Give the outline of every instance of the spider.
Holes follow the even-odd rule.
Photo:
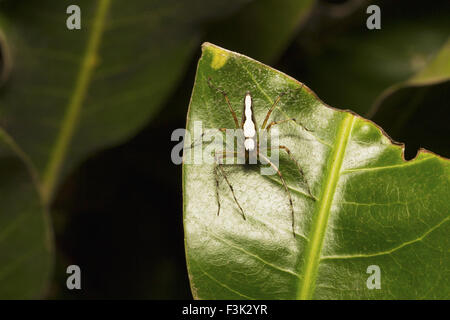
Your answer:
[[[297,122],[295,118],[291,118],[278,121],[273,121],[268,124],[270,116],[274,109],[286,92],[281,93],[276,99],[268,111],[260,129],[258,131],[253,108],[253,100],[250,91],[245,92],[241,123],[239,123],[238,118],[233,108],[226,92],[213,84],[210,77],[208,80],[208,84],[210,88],[221,94],[224,98],[235,124],[235,129],[239,129],[243,131],[244,140],[245,164],[250,164],[249,159],[253,157],[262,164],[269,164],[277,173],[288,196],[289,204],[291,209],[292,229],[293,234],[295,238],[294,208],[291,193],[279,168],[265,155],[261,152],[259,141],[260,134],[268,134],[270,129],[276,125],[290,121],[295,122],[307,131],[311,131]],[[229,152],[225,151],[218,154],[214,153],[214,174],[216,183],[217,215],[219,215],[221,209],[219,191],[219,170],[231,191],[234,201],[239,209],[244,220],[246,220],[245,212],[236,197],[233,187],[228,178],[223,167],[223,161],[232,156],[233,162],[239,152]],[[271,150],[277,148],[287,153],[288,157],[295,163],[307,187],[307,191],[311,198],[315,199],[311,192],[303,171],[287,146],[280,145],[270,149]],[[225,132],[228,128],[219,128],[220,131]],[[303,89],[303,83],[302,85],[299,90]],[[260,160],[267,162],[264,163]]]

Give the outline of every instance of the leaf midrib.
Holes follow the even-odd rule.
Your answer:
[[[81,108],[91,80],[92,72],[96,63],[96,58],[100,45],[101,39],[104,29],[106,17],[110,4],[110,0],[100,0],[97,7],[93,25],[88,40],[84,56],[81,64],[81,68],[77,76],[73,94],[68,102],[60,130],[55,143],[51,151],[48,163],[43,175],[42,184],[42,195],[44,203],[49,203],[53,194],[68,148],[72,139],[79,120]]]
[[[309,234],[310,241],[306,250],[303,268],[303,278],[299,286],[297,294],[297,299],[303,300],[312,298],[313,294],[319,265],[322,248],[329,217],[331,206],[339,179],[342,165],[347,145],[352,129],[355,117],[349,113],[342,121],[337,134],[337,140],[332,152],[328,165],[330,169],[323,185],[319,201],[317,206],[318,210],[314,217],[311,230]]]

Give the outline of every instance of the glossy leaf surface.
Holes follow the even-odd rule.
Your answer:
[[[208,78],[227,93],[240,120],[245,91],[250,91],[253,97],[256,121],[261,125],[267,111],[281,92],[286,92],[271,117],[272,121],[296,117],[297,123],[291,121],[279,125],[280,143],[288,147],[301,167],[314,197],[308,195],[304,182],[292,162],[280,151],[280,168],[292,194],[295,211],[295,238],[292,233],[288,197],[277,175],[262,176],[259,165],[226,165],[225,172],[246,215],[244,220],[223,177],[219,178],[220,215],[217,214],[216,184],[212,164],[189,164],[186,156],[183,171],[183,188],[186,255],[193,296],[199,299],[383,299],[448,298],[449,232],[449,218],[450,168],[449,161],[423,149],[414,160],[406,161],[402,158],[402,146],[394,143],[373,123],[352,113],[331,108],[319,100],[312,91],[295,80],[254,60],[207,43],[203,47],[203,54],[199,62],[186,127],[192,135],[195,121],[202,121],[203,128],[234,128],[234,122],[222,95],[208,85]],[[370,289],[367,284],[374,265],[380,268],[381,289]]]

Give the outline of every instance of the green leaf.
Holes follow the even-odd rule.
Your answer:
[[[223,2],[198,1],[194,3],[175,1],[105,1],[76,1],[81,10],[81,30],[68,30],[66,9],[73,1],[1,1],[0,6],[0,129],[14,147],[10,151],[16,154],[15,166],[30,168],[28,179],[24,177],[27,171],[21,170],[18,179],[8,156],[0,154],[0,166],[2,194],[0,200],[1,216],[0,233],[16,242],[4,242],[0,250],[0,267],[10,268],[3,278],[0,274],[1,295],[9,298],[38,297],[49,278],[52,252],[43,250],[49,246],[47,234],[51,234],[46,211],[51,204],[60,183],[74,167],[95,151],[120,142],[132,136],[154,116],[182,75],[199,42],[202,32],[201,23],[230,13],[249,0],[238,0]],[[8,227],[16,216],[17,227]]]
[[[278,126],[281,144],[288,147],[303,170],[307,182],[315,199],[308,195],[304,179],[295,174],[295,165],[280,151],[280,167],[292,195],[295,212],[295,238],[291,229],[291,216],[288,197],[277,175],[265,176],[260,173],[260,165],[225,165],[224,171],[246,216],[244,220],[223,177],[219,176],[219,185],[217,190],[212,164],[190,164],[186,153],[183,168],[183,189],[186,256],[193,296],[198,299],[442,299],[450,297],[448,283],[449,217],[450,161],[422,149],[414,160],[406,161],[402,158],[403,146],[394,142],[374,123],[350,112],[334,109],[322,103],[311,90],[290,77],[249,58],[206,43],[199,63],[186,126],[192,136],[194,121],[202,121],[203,128],[234,128],[234,122],[222,95],[208,85],[208,79],[225,91],[240,118],[244,94],[249,89],[253,98],[256,120],[260,125],[273,102],[281,92],[288,92],[280,101],[272,115],[272,121],[295,117],[299,122],[287,122]],[[367,269],[376,264],[381,270],[381,289],[369,289]],[[216,191],[220,195],[221,211],[218,217]]]
[[[49,225],[48,212],[43,204],[35,186],[36,172],[26,156],[6,133],[0,130],[0,198],[1,202],[0,217],[0,299],[27,299],[39,297],[46,291],[51,269],[53,245]]]
[[[424,68],[407,80],[392,86],[385,90],[379,97],[368,115],[398,141],[407,141],[413,156],[419,147],[428,147],[445,156],[450,156],[450,150],[448,142],[449,131],[447,121],[450,115],[448,106],[450,87],[450,38]]]

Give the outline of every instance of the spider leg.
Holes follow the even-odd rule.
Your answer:
[[[201,143],[206,132],[203,132],[199,138],[192,142],[190,146],[185,149],[191,149],[198,145],[199,141]],[[226,132],[227,128],[219,128],[218,130],[224,133]],[[209,141],[208,143],[210,143]]]
[[[274,109],[280,100],[287,92],[282,92],[277,98],[267,113],[263,123],[261,127],[261,131],[262,130],[266,129],[268,131],[272,126],[285,122],[289,121],[293,121],[300,125],[303,129],[309,132],[313,131],[309,129],[295,119],[295,118],[278,121],[273,121],[266,127],[269,118]],[[302,84],[298,91],[301,91],[304,85]]]
[[[219,179],[217,170],[217,166],[215,166],[214,169],[214,173],[216,184],[216,193],[217,205],[218,209],[217,212],[217,216],[219,216],[221,206],[220,204],[219,187]]]
[[[286,192],[287,192],[291,209],[292,225],[292,230],[294,238],[295,238],[295,220],[293,203],[292,198],[286,183],[282,175],[282,174],[277,166],[269,160],[266,156],[259,152],[258,155],[271,165],[273,169],[275,169],[281,180]]]
[[[243,219],[246,220],[246,218],[244,212],[235,195],[234,190],[226,175],[224,170],[223,169],[223,164],[218,161],[222,160],[228,157],[228,155],[233,155],[233,160],[237,154],[237,152],[224,152],[220,155],[215,155],[215,167],[214,167],[216,182],[216,193],[218,206],[218,210],[217,215],[219,215],[220,211],[220,201],[218,188],[219,186],[219,182],[218,177],[217,170],[220,170],[221,173],[224,178],[230,189],[235,202],[240,210],[242,214]]]
[[[284,92],[280,94],[274,102],[271,107],[267,113],[263,123],[261,127],[261,128],[263,131],[266,127],[266,125],[271,114],[280,100],[287,92]],[[303,87],[303,83],[300,88],[297,90],[301,91]]]
[[[283,123],[288,121],[292,121],[294,122],[303,128],[305,131],[312,132],[312,131],[313,130],[309,129],[296,119],[294,118],[289,118],[291,119],[287,119],[279,121],[273,121],[267,126],[266,131],[269,131],[272,126]]]
[[[268,120],[272,112],[280,100],[282,96],[284,96],[286,93],[287,92],[283,92],[277,97],[275,101],[272,105],[271,107],[268,111],[265,118],[263,123],[261,127],[262,130],[264,130],[266,126]]]
[[[294,118],[289,118],[291,119],[287,119],[279,121],[273,121],[267,126],[266,131],[269,132],[270,128],[275,125],[283,123],[290,121],[296,122],[296,119]]]
[[[293,156],[291,152],[287,147],[283,145],[279,145],[278,148],[281,150],[287,151],[286,152],[291,160],[295,163],[298,169],[300,174],[304,180],[307,187],[307,190],[310,197],[314,200],[316,200],[316,199],[312,194],[307,180],[305,176],[303,171],[298,163],[298,162]]]
[[[211,88],[222,94],[226,102],[233,117],[235,123],[236,129],[239,129],[240,127],[238,119],[236,114],[232,107],[227,94],[226,92],[213,84],[210,77],[208,79],[208,84],[210,87]]]

